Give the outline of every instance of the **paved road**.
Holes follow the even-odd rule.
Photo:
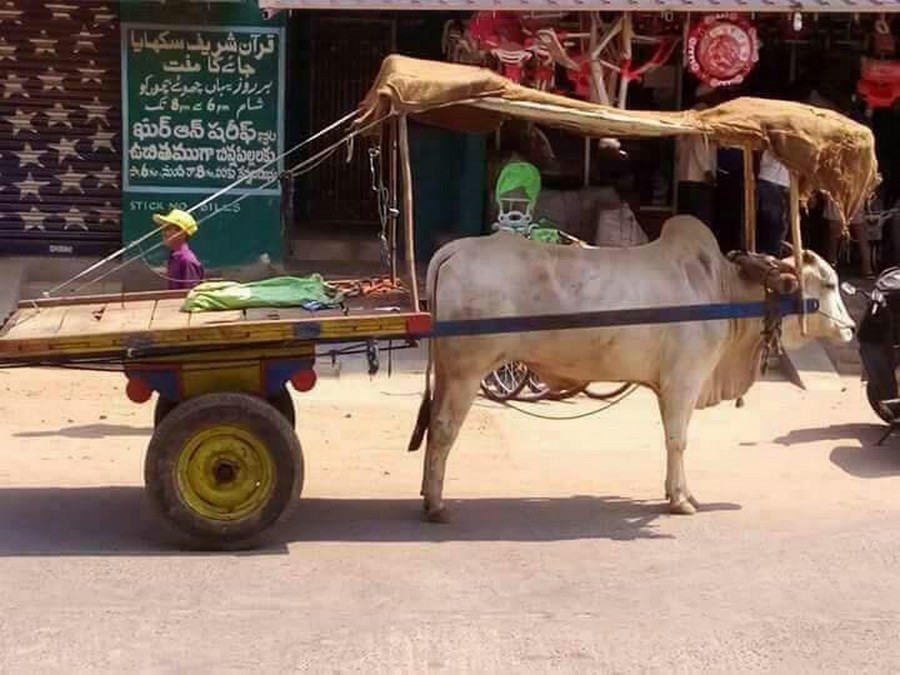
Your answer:
[[[644,392],[596,418],[558,423],[539,421],[481,402],[475,410],[450,461],[447,489],[454,522],[444,526],[421,523],[417,493],[421,456],[404,452],[421,384],[415,376],[329,379],[297,405],[309,472],[303,501],[294,518],[277,530],[264,549],[241,555],[186,554],[160,547],[145,512],[139,480],[152,412],[126,402],[117,376],[37,371],[0,371],[0,671],[5,672],[177,671],[500,672],[896,672],[900,665],[900,438],[875,448],[879,430],[854,380],[843,393],[809,394],[782,383],[764,382],[752,391],[743,410],[725,405],[696,415],[687,456],[688,480],[705,508],[694,517],[666,516],[662,503],[664,456],[654,402]],[[595,404],[588,401],[539,408],[550,414],[572,414]]]

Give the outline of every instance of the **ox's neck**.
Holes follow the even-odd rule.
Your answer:
[[[716,367],[706,383],[697,404],[698,409],[718,404],[723,401],[734,400],[743,396],[755,382],[759,372],[763,350],[763,318],[733,319],[729,323],[729,330]],[[762,302],[765,298],[764,289],[758,284],[749,282],[740,276],[738,267],[730,262],[723,264],[722,285],[723,296],[727,302],[736,303]]]

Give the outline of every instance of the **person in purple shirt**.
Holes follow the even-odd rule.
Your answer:
[[[191,289],[203,280],[204,268],[194,253],[188,245],[188,239],[197,232],[197,224],[194,218],[187,212],[177,209],[173,209],[167,214],[154,214],[153,221],[162,228],[162,235],[164,244],[170,251],[167,269],[168,288],[172,290],[185,289]]]

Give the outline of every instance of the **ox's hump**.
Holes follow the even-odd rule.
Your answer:
[[[663,223],[659,239],[660,245],[664,246],[673,252],[683,252],[696,255],[701,252],[720,254],[718,243],[711,230],[699,219],[690,215],[677,215],[668,219]]]

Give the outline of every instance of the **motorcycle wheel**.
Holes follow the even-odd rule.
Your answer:
[[[884,413],[881,409],[880,403],[882,399],[878,395],[877,389],[871,380],[866,383],[866,394],[869,405],[879,418],[886,423],[890,424],[894,421]]]

